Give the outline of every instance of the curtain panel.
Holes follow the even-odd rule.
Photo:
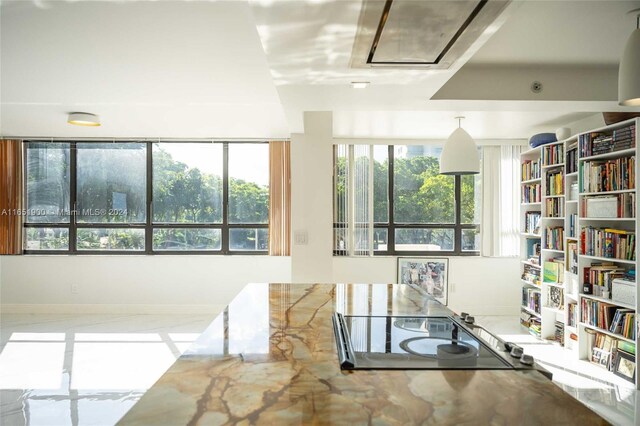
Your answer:
[[[0,255],[16,255],[22,253],[23,219],[22,211],[24,207],[23,198],[23,159],[22,140],[0,140]]]
[[[510,257],[519,255],[519,204],[520,158],[522,147],[517,145],[505,145],[501,146],[483,146],[482,181],[482,255],[490,257]]]
[[[269,190],[270,194],[269,205],[269,254],[273,256],[289,256],[291,248],[291,175],[290,152],[290,141],[273,141],[269,143],[269,167],[270,181]]]

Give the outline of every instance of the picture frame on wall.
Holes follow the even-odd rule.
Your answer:
[[[408,257],[399,257],[397,261],[397,282],[401,284],[412,284],[416,286],[425,293],[433,297],[445,306],[448,302],[448,258]]]

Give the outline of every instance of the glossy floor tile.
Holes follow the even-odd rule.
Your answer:
[[[536,360],[553,373],[554,383],[612,423],[616,425],[640,425],[640,395],[632,384],[587,361],[579,360],[576,354],[553,343],[542,341],[530,335],[527,330],[519,325],[519,316],[476,316],[476,321],[505,340],[519,344],[527,354],[534,356]]]
[[[111,425],[120,419],[142,395],[190,345],[212,321],[216,313],[209,315],[1,315],[0,323],[0,425],[41,425],[45,426],[68,425]]]

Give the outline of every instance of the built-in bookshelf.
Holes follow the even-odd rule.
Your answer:
[[[541,249],[542,193],[542,175],[541,148],[535,148],[522,153],[521,160],[521,197],[520,201],[521,257],[520,283],[522,292],[520,322],[533,336],[540,337],[541,333],[541,312],[542,300],[541,277]]]
[[[638,182],[636,161],[639,118],[578,134],[565,140],[525,151],[522,155],[521,211],[521,274],[522,298],[521,321],[532,334],[563,346],[577,358],[594,363],[622,378],[632,363],[638,364],[637,347],[640,322],[636,316],[640,297],[636,277],[637,262],[636,239],[638,224],[636,219]],[[640,380],[635,376],[626,379],[639,389]],[[539,204],[532,204],[531,200],[539,195]],[[539,175],[532,175],[533,170],[540,170]]]

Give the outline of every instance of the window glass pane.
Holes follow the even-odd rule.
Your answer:
[[[37,143],[27,142],[26,165],[27,195],[27,222],[34,223],[70,223],[70,145],[66,143]]]
[[[455,223],[455,207],[454,176],[439,175],[439,159],[442,148],[433,146],[399,146],[394,146],[394,222],[399,223],[423,223],[427,224],[442,223],[451,224]]]
[[[140,223],[146,220],[146,151],[144,143],[77,143],[77,196],[78,222],[103,223]]]
[[[388,186],[388,146],[384,145],[376,145],[374,148],[374,222],[379,223],[388,223],[388,211],[389,207]]]
[[[229,230],[230,239],[229,246],[230,250],[249,251],[263,251],[268,250],[268,229],[264,228],[234,228]]]
[[[229,143],[228,171],[229,177],[229,223],[268,223],[269,187],[269,144]]]
[[[405,229],[395,229],[395,247],[396,251],[450,251],[454,250],[454,229],[424,229],[409,228]]]
[[[218,143],[177,143],[153,143],[153,222],[158,223],[222,223],[223,165],[223,145]]]
[[[77,248],[79,251],[86,250],[124,250],[139,251],[144,250],[145,242],[145,229],[139,229],[92,228],[90,229],[82,228],[77,229]]]
[[[388,251],[388,230],[383,228],[374,228],[374,251]]]
[[[346,224],[348,207],[348,155],[349,145],[336,145],[334,148],[334,223]],[[339,235],[335,239],[337,245],[339,242]],[[337,250],[343,250],[339,246],[335,245]]]
[[[189,251],[202,250],[221,250],[221,229],[193,229],[179,228],[169,229],[163,228],[161,229],[154,229],[153,234],[153,249],[160,251],[176,251],[185,250]]]
[[[473,229],[462,229],[462,251],[480,251],[480,233],[478,227]]]
[[[347,230],[344,228],[334,228],[334,250],[342,251],[347,250]]]
[[[69,230],[66,228],[26,228],[25,250],[68,250],[69,246]]]
[[[461,223],[466,224],[480,224],[481,192],[481,179],[479,174],[474,175],[465,175],[461,176]]]

